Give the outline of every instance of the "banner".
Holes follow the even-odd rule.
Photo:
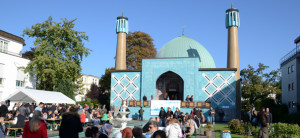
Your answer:
[[[151,115],[159,115],[159,112],[161,109],[162,106],[166,112],[167,110],[167,108],[169,107],[172,109],[170,110],[174,112],[176,111],[176,107],[178,107],[180,111],[180,105],[181,101],[179,100],[151,100],[151,107],[150,111]]]

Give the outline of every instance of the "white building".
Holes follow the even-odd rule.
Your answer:
[[[300,109],[300,35],[295,41],[296,47],[283,57],[280,62],[282,77],[282,103],[288,105],[289,111],[289,113],[294,113],[298,111],[299,113]]]
[[[0,101],[4,100],[6,98],[11,94],[22,88],[31,88],[35,89],[36,87],[36,82],[34,78],[29,78],[29,74],[25,74],[23,70],[19,68],[22,67],[26,67],[30,60],[22,58],[22,50],[25,43],[24,39],[15,35],[9,33],[4,31],[0,30]]]
[[[96,84],[99,88],[99,80],[100,78],[95,76],[89,75],[84,75],[83,73],[81,78],[80,78],[82,82],[83,86],[84,87],[80,90],[82,91],[77,93],[82,93],[76,96],[75,97],[76,101],[82,101],[85,97],[85,96],[90,90],[92,84]]]

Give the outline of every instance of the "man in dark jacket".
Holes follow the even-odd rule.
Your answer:
[[[8,108],[5,104],[3,100],[1,103],[0,110],[0,120],[3,121],[5,117],[8,112]]]
[[[258,121],[261,125],[261,127],[259,131],[259,136],[257,137],[261,138],[264,138],[269,137],[268,132],[267,125],[268,127],[267,120],[267,116],[264,110],[264,109],[263,107],[258,116]]]
[[[143,115],[144,111],[142,108],[142,107],[140,107],[139,114],[139,118],[142,122],[143,119]]]
[[[164,127],[165,125],[165,119],[166,121],[165,117],[166,119],[166,113],[163,107],[161,107],[161,109],[159,113],[159,119],[160,117],[159,125]]]
[[[172,112],[170,107],[169,106],[166,114],[166,115],[171,117],[172,114],[173,116],[173,110]]]
[[[80,121],[80,118],[77,112],[77,108],[75,106],[71,106],[71,107],[68,112],[63,113],[62,117],[61,126],[59,130],[59,134],[60,138],[79,138],[79,137],[78,133],[83,131],[83,129],[82,125]]]
[[[24,105],[26,104],[22,104],[18,110],[22,116],[27,117],[30,113],[30,109],[28,107],[28,105],[29,104]],[[27,105],[27,107],[25,107],[26,105]]]

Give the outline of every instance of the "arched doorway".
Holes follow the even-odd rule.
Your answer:
[[[184,87],[184,83],[182,78],[177,74],[171,71],[168,71],[160,76],[157,80],[156,85],[156,95],[155,99],[158,100],[163,100],[167,99],[168,96],[170,100],[182,100],[183,102],[184,96],[184,91],[183,93]]]

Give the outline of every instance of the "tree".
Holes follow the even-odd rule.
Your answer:
[[[100,95],[98,94],[100,94],[98,86],[96,84],[92,84],[90,90],[86,95],[86,97],[91,99],[95,101],[97,101]]]
[[[31,75],[35,75],[37,78],[37,88],[52,91],[57,87],[59,79],[74,83],[80,74],[81,70],[81,63],[83,56],[88,56],[90,49],[84,47],[83,41],[88,39],[84,32],[74,31],[75,19],[69,21],[65,18],[60,20],[63,22],[54,22],[51,16],[45,21],[34,25],[30,28],[25,29],[23,32],[23,36],[27,36],[29,37],[36,38],[34,42],[35,49],[34,56],[33,60],[28,65],[25,69],[25,72],[29,72]]]
[[[255,69],[250,65],[249,64],[247,69],[245,69],[241,70],[242,88],[242,92],[243,104],[245,104],[253,107],[254,103],[258,100],[262,100],[267,98],[270,94],[279,94],[281,93],[280,84],[280,75],[278,70],[274,70],[268,73],[264,73],[264,72],[268,67],[261,63],[259,63],[257,69]]]
[[[70,98],[74,100],[75,99],[74,94],[73,82],[69,81],[71,80],[65,79],[59,79],[57,84],[54,90],[55,91],[61,92]]]
[[[156,54],[157,52],[155,48],[154,47],[153,40],[149,34],[143,32],[137,31],[133,32],[129,32],[128,36],[127,34],[126,44],[127,48],[126,55],[127,68],[130,70],[142,69],[142,59],[145,58],[153,58]]]
[[[113,67],[109,68],[106,68],[105,70],[105,74],[101,76],[100,80],[99,81],[100,86],[102,90],[102,91],[107,93],[110,92],[111,84],[111,71],[116,69]]]
[[[25,58],[30,59],[28,60],[33,60],[34,58],[35,48],[32,48],[31,46],[30,50],[23,53],[22,52],[22,57]]]

